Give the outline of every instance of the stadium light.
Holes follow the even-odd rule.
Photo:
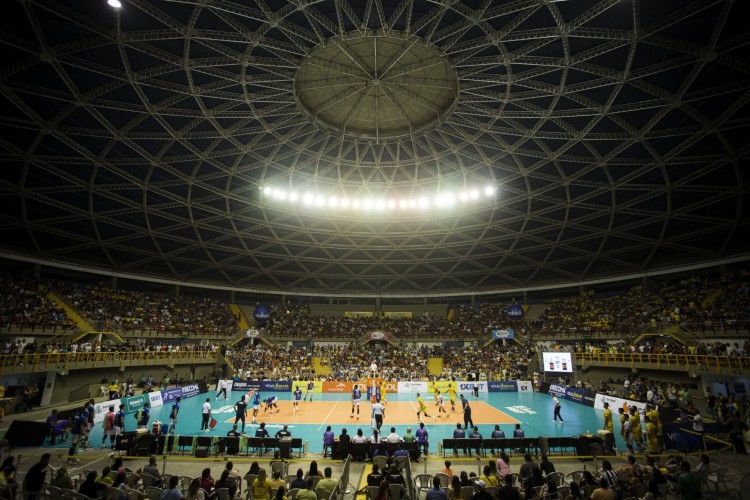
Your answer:
[[[107,2],[109,6],[113,7],[111,8],[119,9],[122,7],[122,3],[118,0],[108,0]]]

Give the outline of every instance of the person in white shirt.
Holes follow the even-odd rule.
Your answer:
[[[219,396],[224,395],[224,400],[228,399],[227,398],[227,385],[225,380],[221,379],[220,379],[217,384],[217,391],[216,398],[214,399],[218,400]]]
[[[559,418],[561,422],[565,422],[564,421],[560,414],[561,406],[559,401],[557,397],[553,394],[551,394],[553,400],[554,408],[554,415],[553,420],[556,422],[558,418]]]
[[[206,399],[202,406],[202,418],[201,431],[210,431],[209,425],[209,421],[211,417],[211,411],[210,398],[206,398]]]
[[[391,427],[390,432],[391,433],[387,435],[385,439],[387,443],[398,443],[404,440],[395,432],[395,427]]]
[[[367,436],[366,438],[363,434],[363,433],[362,429],[358,429],[357,433],[356,435],[352,437],[352,443],[364,443],[368,442]]]
[[[385,411],[385,407],[380,403],[376,403],[371,406],[373,416],[375,420],[375,424],[378,431],[379,431],[382,425]]]

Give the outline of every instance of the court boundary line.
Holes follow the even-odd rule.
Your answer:
[[[338,404],[340,401],[341,403],[341,398],[339,397],[329,412],[326,416],[321,424],[317,429],[317,431],[320,431],[326,424],[327,420],[333,412]]]

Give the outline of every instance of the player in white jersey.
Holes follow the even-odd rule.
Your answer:
[[[445,405],[443,395],[440,393],[438,393],[438,418],[441,417],[441,413],[445,413],[446,417],[448,417],[447,410],[446,412]]]

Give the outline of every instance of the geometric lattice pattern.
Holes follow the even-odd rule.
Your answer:
[[[0,141],[1,249],[5,253],[187,283],[215,284],[245,289],[340,295],[421,295],[498,291],[598,279],[745,256],[748,251],[748,175],[750,132],[750,83],[748,7],[741,1],[549,0],[399,0],[197,1],[125,0],[119,12],[102,2],[29,0],[4,4],[0,36]],[[498,186],[496,200],[450,211],[368,215],[308,210],[263,202],[261,186],[357,196],[412,198],[487,184]],[[369,47],[342,40],[377,40]]]

